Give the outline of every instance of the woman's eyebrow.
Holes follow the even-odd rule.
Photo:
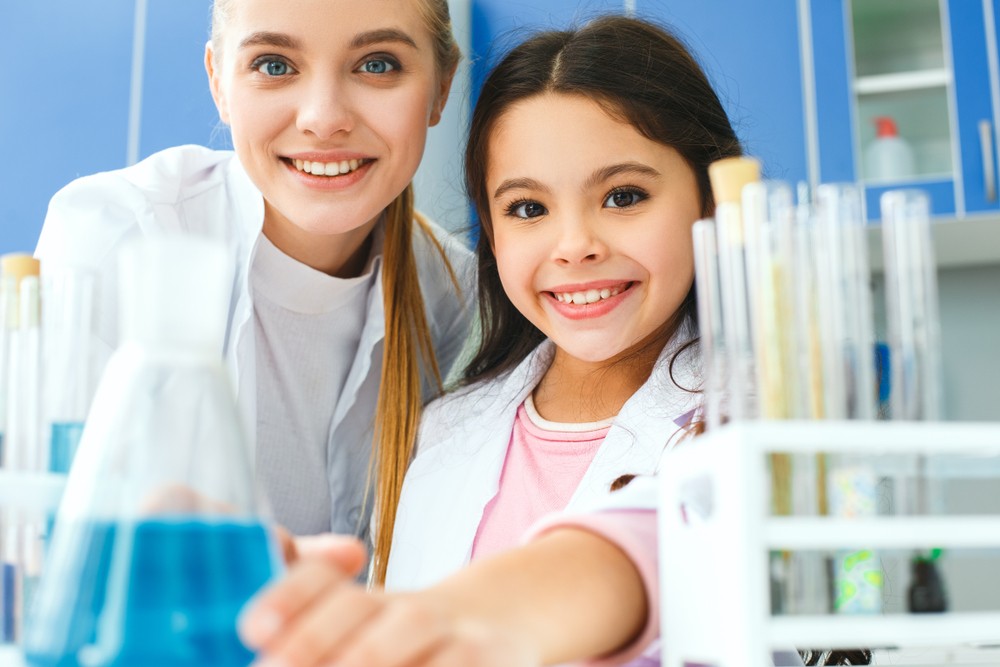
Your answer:
[[[254,46],[273,46],[291,49],[298,49],[300,45],[299,41],[287,34],[283,33],[264,31],[260,31],[251,34],[241,41],[239,47],[241,49]]]
[[[350,47],[354,49],[372,45],[378,43],[392,42],[401,43],[412,47],[417,48],[416,42],[406,33],[401,30],[393,28],[383,28],[360,33],[353,38],[351,42]]]

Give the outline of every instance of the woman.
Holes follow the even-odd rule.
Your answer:
[[[411,180],[423,154],[427,128],[439,122],[459,56],[445,0],[353,2],[349,0],[301,0],[291,12],[282,0],[217,0],[213,6],[212,35],[204,56],[211,90],[222,121],[230,127],[235,153],[188,146],[167,149],[130,168],[78,179],[53,197],[36,252],[47,266],[67,264],[88,266],[101,272],[103,301],[98,317],[98,337],[109,352],[116,344],[116,271],[113,255],[122,242],[135,235],[180,232],[209,236],[226,241],[236,262],[225,354],[252,440],[257,475],[280,523],[298,535],[325,532],[366,534],[372,505],[367,491],[374,477],[379,539],[375,549],[375,580],[382,580],[403,473],[411,455],[421,405],[437,390],[465,340],[471,313],[458,286],[469,264],[467,251],[413,211]]]

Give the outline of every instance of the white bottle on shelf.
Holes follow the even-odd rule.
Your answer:
[[[899,135],[897,126],[893,118],[886,116],[879,116],[872,119],[876,126],[876,138],[867,148],[865,152],[865,180],[899,180],[913,177],[915,173],[915,164],[912,147]]]

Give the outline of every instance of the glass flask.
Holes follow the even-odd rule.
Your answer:
[[[267,511],[255,488],[251,456],[221,357],[233,282],[232,263],[224,248],[207,239],[169,236],[138,240],[122,250],[119,268],[121,344],[112,356],[98,386],[56,520],[43,575],[29,614],[22,644],[28,665],[51,667],[247,665],[254,657],[236,637],[236,617],[246,601],[282,567],[279,550],[267,523]]]

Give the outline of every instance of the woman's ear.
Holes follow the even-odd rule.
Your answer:
[[[228,105],[222,88],[221,79],[221,72],[215,57],[213,46],[211,41],[207,41],[205,49],[205,66],[211,93],[221,120],[225,124],[229,125],[229,114]]]
[[[436,126],[440,121],[447,102],[450,90],[457,68],[457,63],[447,72],[442,75],[439,85],[437,93],[428,123],[429,127]]]

